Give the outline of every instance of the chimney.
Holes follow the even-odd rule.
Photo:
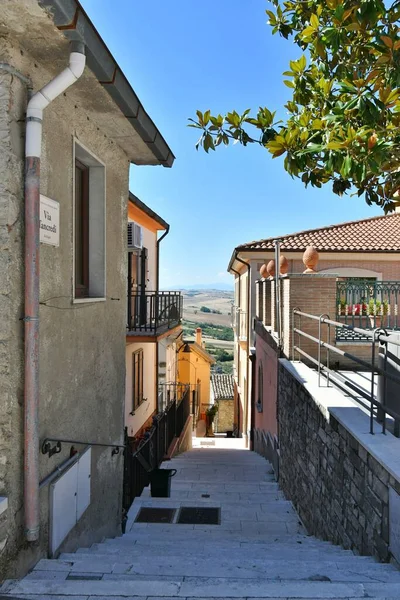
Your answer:
[[[202,346],[202,330],[199,326],[197,329],[196,327],[196,343],[200,346]]]

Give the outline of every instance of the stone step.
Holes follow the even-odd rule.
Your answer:
[[[347,553],[353,557],[352,550],[345,550],[328,542],[320,542],[311,537],[285,535],[269,539],[255,540],[241,540],[237,541],[230,538],[228,540],[220,539],[213,540],[213,544],[209,544],[207,536],[181,539],[178,544],[164,535],[154,536],[150,539],[148,535],[128,539],[125,534],[123,537],[109,539],[101,544],[93,544],[91,551],[100,548],[114,548],[124,553],[130,548],[136,551],[140,548],[145,553],[147,547],[151,550],[164,547],[166,552],[173,552],[174,549],[189,553],[196,552],[197,548],[204,551],[213,551],[223,553],[229,551],[233,552],[237,551],[248,554],[264,554],[269,552],[308,551],[314,550],[321,553],[334,553],[340,555]]]
[[[263,492],[269,492],[279,490],[279,486],[275,481],[255,483],[244,483],[239,481],[221,482],[216,482],[215,479],[210,480],[194,481],[193,480],[179,481],[172,477],[171,486],[171,490],[202,491],[203,493],[216,492],[255,493],[259,494]]]
[[[243,505],[249,505],[273,502],[279,500],[284,500],[285,498],[282,492],[279,491],[256,494],[258,493],[249,494],[236,492],[227,493],[211,492],[206,492],[187,490],[171,490],[170,498],[178,500],[195,500],[207,502],[234,503]],[[150,492],[141,495],[141,498],[151,498]],[[204,494],[208,495],[209,497],[204,497]]]
[[[275,545],[278,543],[295,547],[300,545],[306,547],[312,547],[317,549],[330,548],[338,549],[338,547],[326,543],[326,547],[311,538],[309,543],[307,537],[301,534],[285,534],[270,536],[264,535],[258,538],[234,534],[230,534],[224,531],[224,536],[221,535],[221,531],[218,535],[213,535],[208,531],[202,531],[198,530],[190,532],[190,530],[179,536],[166,535],[167,532],[160,530],[154,530],[144,529],[140,532],[136,530],[124,535],[123,537],[106,540],[105,545],[117,546],[121,548],[130,548],[134,545],[149,546],[150,547],[161,544],[168,544],[172,545],[177,544],[192,550],[201,545],[207,547],[211,546],[226,547],[228,545],[232,548],[237,548],[241,547],[248,548],[254,546],[261,552],[267,546]]]
[[[67,560],[40,560],[31,575],[31,579],[35,578],[35,572],[40,573],[44,571],[62,571],[66,578],[69,573],[92,573],[109,574],[137,576],[148,575],[168,577],[195,577],[204,578],[217,577],[272,580],[307,580],[311,578],[328,581],[350,581],[369,582],[373,581],[390,582],[400,582],[400,572],[391,565],[372,564],[350,559],[347,564],[333,560],[327,561],[322,556],[316,564],[310,561],[295,560],[277,561],[278,560],[227,558],[221,562],[208,558],[187,557],[183,562],[181,557],[161,556],[142,557],[134,560],[114,556],[103,558],[86,555],[75,555],[75,559]]]
[[[289,534],[306,533],[303,527],[297,520],[269,521],[271,522],[239,519],[232,517],[232,519],[222,519],[220,525],[211,525],[195,524],[197,525],[183,524],[145,523],[134,523],[129,532],[125,535],[129,538],[130,534],[139,533],[144,530],[147,535],[151,535],[161,533],[167,534],[174,540],[184,539],[188,536],[194,538],[200,537],[203,532],[203,537],[218,538],[225,536],[230,537],[236,535],[244,539],[257,537],[268,536],[270,537],[288,533]]]
[[[379,569],[380,565],[350,565],[346,567],[340,563],[318,563],[318,564],[295,562],[273,566],[268,563],[263,564],[243,565],[216,564],[215,561],[181,561],[175,564],[171,561],[167,564],[153,565],[149,559],[146,564],[113,563],[109,561],[103,564],[99,561],[91,562],[77,562],[63,569],[38,569],[31,572],[27,578],[31,581],[42,581],[46,579],[53,581],[66,581],[82,579],[125,581],[147,581],[151,579],[167,581],[194,577],[208,581],[212,578],[233,578],[263,582],[267,583],[273,581],[311,581],[368,583],[375,582],[400,584],[400,572],[395,570]]]
[[[268,464],[255,466],[249,465],[230,465],[214,463],[210,464],[191,464],[175,463],[172,461],[168,463],[164,463],[159,467],[162,469],[176,469],[178,473],[187,474],[193,473],[194,474],[199,474],[218,473],[228,475],[235,475],[240,474],[247,475],[273,475],[272,468],[267,465]]]
[[[175,498],[149,498],[139,497],[135,499],[128,513],[133,513],[133,509],[144,507],[163,508],[173,508],[177,510],[183,507],[208,507],[213,506],[220,509],[222,514],[230,514],[234,513],[247,515],[247,520],[251,520],[256,513],[262,513],[269,516],[273,519],[277,515],[297,515],[291,502],[284,499],[273,500],[269,501],[264,498],[264,502],[256,502],[243,504],[235,501],[226,501],[222,500],[218,501],[213,497],[207,498],[200,497],[194,502],[190,499],[185,499],[179,500]]]
[[[245,555],[246,560],[260,560],[260,554],[264,561],[274,560],[278,562],[296,560],[304,562],[315,562],[319,560],[331,561],[347,564],[354,559],[357,563],[361,562],[376,565],[376,560],[371,557],[354,555],[351,551],[333,552],[317,549],[307,549],[288,547],[284,547],[280,549],[273,548],[268,551],[264,549],[261,553],[240,548],[232,550],[227,547],[220,548],[214,551],[203,546],[196,546],[196,552],[185,549],[179,549],[172,546],[165,548],[161,545],[148,546],[152,556],[156,558],[166,556],[173,558],[192,557],[192,556],[212,558],[220,558],[222,552],[229,552],[229,560],[242,562]],[[63,553],[58,557],[62,560],[75,561],[77,555],[94,556],[100,559],[119,560],[123,561],[130,560],[134,561],[143,557],[145,553],[142,547],[138,544],[136,552],[134,546],[129,550],[125,549],[121,550],[116,547],[93,545],[98,547],[80,550],[75,553]]]
[[[90,597],[101,596],[110,598],[117,597],[140,597],[165,598],[255,598],[306,599],[310,600],[325,599],[376,598],[399,598],[399,583],[339,583],[323,581],[291,581],[269,582],[262,580],[230,579],[224,578],[194,578],[188,577],[183,580],[137,580],[116,582],[111,580],[91,581],[35,581],[27,580],[6,582],[0,589],[1,593],[16,596],[38,596],[44,600],[44,595],[56,597],[61,596]]]

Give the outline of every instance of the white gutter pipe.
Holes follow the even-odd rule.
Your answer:
[[[27,106],[25,150],[25,314],[24,318],[25,332],[25,371],[24,394],[24,486],[25,532],[27,541],[32,542],[39,540],[39,364],[39,257],[40,185],[40,167],[43,111],[52,101],[74,83],[83,74],[85,66],[84,44],[72,41],[68,67],[47,84],[30,99]]]
[[[278,346],[281,347],[282,337],[282,326],[281,303],[281,299],[280,276],[280,245],[281,241],[279,239],[274,241],[275,249],[275,287],[276,317],[276,325],[278,341]]]

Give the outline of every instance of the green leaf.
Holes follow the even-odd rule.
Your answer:
[[[301,38],[301,39],[306,40],[309,38],[311,38],[316,32],[315,28],[311,26],[308,26],[299,34]]]
[[[204,124],[203,115],[201,111],[199,110],[197,110],[196,113],[198,117],[199,124],[203,126]]]
[[[295,86],[293,82],[288,80],[284,80],[283,82],[287,87],[291,88],[295,88]]]
[[[347,155],[344,160],[343,163],[342,168],[340,172],[343,178],[347,179],[351,172],[353,163],[350,155]]]
[[[354,22],[346,26],[346,29],[349,31],[361,31],[361,27],[358,23]]]
[[[299,62],[301,70],[304,71],[306,67],[307,63],[306,58],[304,55],[299,59],[298,63]]]
[[[343,149],[343,142],[335,141],[330,141],[326,146],[327,149],[332,150],[338,150]]]
[[[313,14],[310,19],[310,24],[316,31],[319,27],[319,21],[317,15]]]

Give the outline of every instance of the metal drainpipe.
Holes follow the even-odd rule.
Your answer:
[[[0,62],[0,70],[4,71],[18,78],[22,82],[26,85],[28,93],[28,98],[29,100],[32,93],[33,87],[30,77],[26,76],[19,71],[14,67],[8,63]]]
[[[25,310],[24,320],[25,328],[25,373],[24,396],[24,483],[25,533],[27,541],[32,542],[39,540],[39,370],[39,245],[40,235],[39,231],[40,211],[40,169],[43,111],[52,101],[74,83],[82,75],[85,65],[84,44],[72,41],[68,67],[32,96],[27,105],[25,151]]]
[[[279,240],[274,240],[275,250],[275,285],[276,319],[277,330],[278,342],[278,346],[281,347],[281,337],[282,333],[281,320],[281,313],[280,280],[280,245],[281,241]]]
[[[247,382],[246,398],[247,400],[244,413],[244,422],[247,430],[249,395],[248,391],[249,389],[249,378],[250,344],[250,326],[249,322],[250,312],[250,287],[251,269],[251,265],[238,257],[238,251],[235,254],[235,259],[246,267],[248,271],[247,292],[247,348],[246,355],[247,353],[246,370],[246,384]]]
[[[234,272],[238,277],[238,289],[239,305],[240,307],[241,289],[241,273],[233,268],[231,266],[230,270]],[[238,367],[236,375],[237,375],[237,379],[239,380],[240,372],[240,359],[239,361],[240,355],[240,351],[239,349],[240,343],[238,338],[237,343],[237,349],[238,363],[237,367]],[[239,407],[238,409],[238,426],[239,424]]]
[[[157,263],[156,286],[156,292],[158,295],[159,289],[159,260],[160,242],[168,235],[170,228],[169,224],[165,231],[157,241],[157,245],[156,257]],[[158,392],[159,382],[159,367],[158,363],[159,359],[159,343],[157,339],[156,344],[156,375],[155,379],[156,393],[156,413],[160,412],[159,411]],[[176,377],[175,380],[176,383]]]

